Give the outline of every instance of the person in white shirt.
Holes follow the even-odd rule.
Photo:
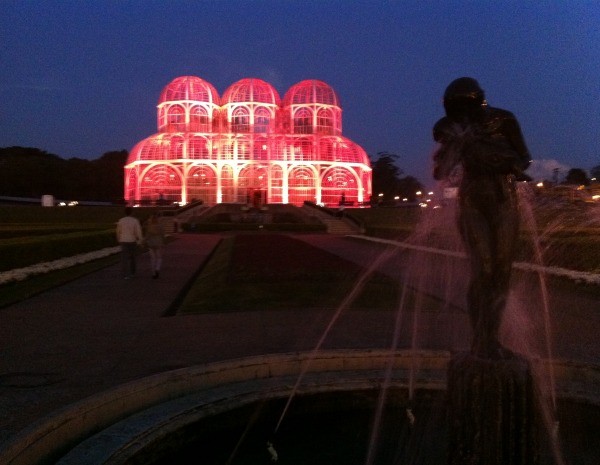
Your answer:
[[[136,269],[136,245],[142,242],[143,238],[141,225],[138,219],[132,216],[132,207],[125,207],[125,215],[117,222],[116,233],[117,240],[121,247],[121,257],[124,279],[130,279],[135,275]]]

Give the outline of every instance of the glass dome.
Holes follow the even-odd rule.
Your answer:
[[[208,103],[219,105],[220,101],[218,93],[214,86],[208,82],[196,76],[183,76],[174,79],[164,88],[159,98],[159,105],[166,102],[185,101],[192,101]]]
[[[272,85],[262,80],[254,78],[246,78],[238,81],[230,86],[223,94],[222,102],[224,105],[228,103],[262,103],[280,106],[280,97],[278,93]]]
[[[304,80],[292,86],[287,92],[284,97],[283,106],[286,106],[300,104],[322,104],[340,107],[340,102],[338,97],[334,90],[325,82],[318,80]]]
[[[160,95],[157,114],[159,132],[179,133],[184,132],[212,132],[219,115],[220,107],[220,99],[214,86],[201,78],[193,76],[185,76],[174,79],[166,86]]]
[[[340,148],[337,154],[338,156],[336,161],[349,163],[356,164],[364,164],[368,165],[370,162],[367,153],[359,145],[348,139],[342,136],[342,140],[340,144]]]

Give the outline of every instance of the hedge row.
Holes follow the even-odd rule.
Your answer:
[[[4,271],[27,266],[42,262],[50,261],[74,255],[93,251],[117,245],[114,229],[109,230],[86,232],[74,232],[41,236],[9,239],[0,241],[0,271]]]
[[[49,225],[34,227],[24,227],[4,228],[0,227],[0,240],[9,239],[14,239],[21,240],[28,237],[35,236],[44,236],[71,233],[97,231],[107,229],[106,225],[67,225],[61,226]]]
[[[573,270],[600,273],[600,236],[590,231],[589,234],[580,231],[578,235],[570,234],[554,234],[542,240],[539,245],[542,258],[542,264],[548,266],[555,266]],[[399,241],[403,241],[410,237],[412,231],[409,227],[403,228],[393,227],[367,227],[366,234],[370,236]],[[521,261],[535,262],[536,252],[533,248],[533,243],[530,236],[522,232],[519,242],[516,260]],[[433,243],[443,243],[437,241]]]
[[[600,273],[600,237],[597,235],[587,235],[556,238],[554,237],[541,243],[541,249],[544,264],[550,266],[556,266],[574,270]]]

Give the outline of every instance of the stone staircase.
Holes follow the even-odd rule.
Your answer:
[[[342,216],[340,217],[335,216],[320,208],[305,204],[301,207],[307,214],[315,217],[324,224],[326,225],[327,231],[328,234],[343,235],[351,235],[362,234],[363,232],[361,227],[355,223]]]
[[[166,233],[168,234],[182,231],[181,230],[181,224],[189,221],[193,217],[198,217],[202,215],[209,210],[209,207],[203,204],[199,204],[197,205],[179,212],[172,216],[163,216],[161,220]]]
[[[175,221],[175,217],[173,216],[160,216],[158,220],[161,225],[163,230],[166,235],[172,235],[172,234],[177,232],[177,225]]]
[[[309,221],[317,221],[323,223],[326,227],[327,234],[344,235],[355,235],[364,233],[361,226],[343,216],[338,216],[330,211],[315,205],[306,204],[301,207],[296,207],[289,205],[274,205],[268,206],[269,211],[277,209],[280,213],[289,210],[290,215],[295,210],[302,216],[307,217]],[[181,212],[173,216],[162,216],[161,219],[164,229],[167,234],[178,232],[182,230],[181,225],[194,219],[198,220],[202,217],[208,214],[213,214],[217,211],[232,212],[239,215],[242,207],[238,204],[220,204],[209,208],[205,205],[199,205]]]

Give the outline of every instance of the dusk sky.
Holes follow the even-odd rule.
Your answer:
[[[343,135],[360,144],[371,156],[384,150],[399,155],[399,168],[426,184],[431,184],[432,125],[443,115],[441,98],[448,83],[459,76],[474,76],[485,90],[489,105],[508,109],[517,115],[534,161],[531,172],[534,178],[549,177],[556,166],[564,176],[569,168],[589,169],[600,164],[600,1],[512,1],[440,1],[268,0],[259,1],[107,0],[53,1],[0,0],[0,147],[17,146],[35,147],[66,158],[76,157],[94,159],[111,150],[130,150],[137,142],[157,132],[156,105],[162,89],[177,76],[194,75],[213,83],[221,96],[227,87],[243,78],[256,77],[273,84],[282,97],[290,86],[305,79],[325,80],[339,95],[343,110]]]

